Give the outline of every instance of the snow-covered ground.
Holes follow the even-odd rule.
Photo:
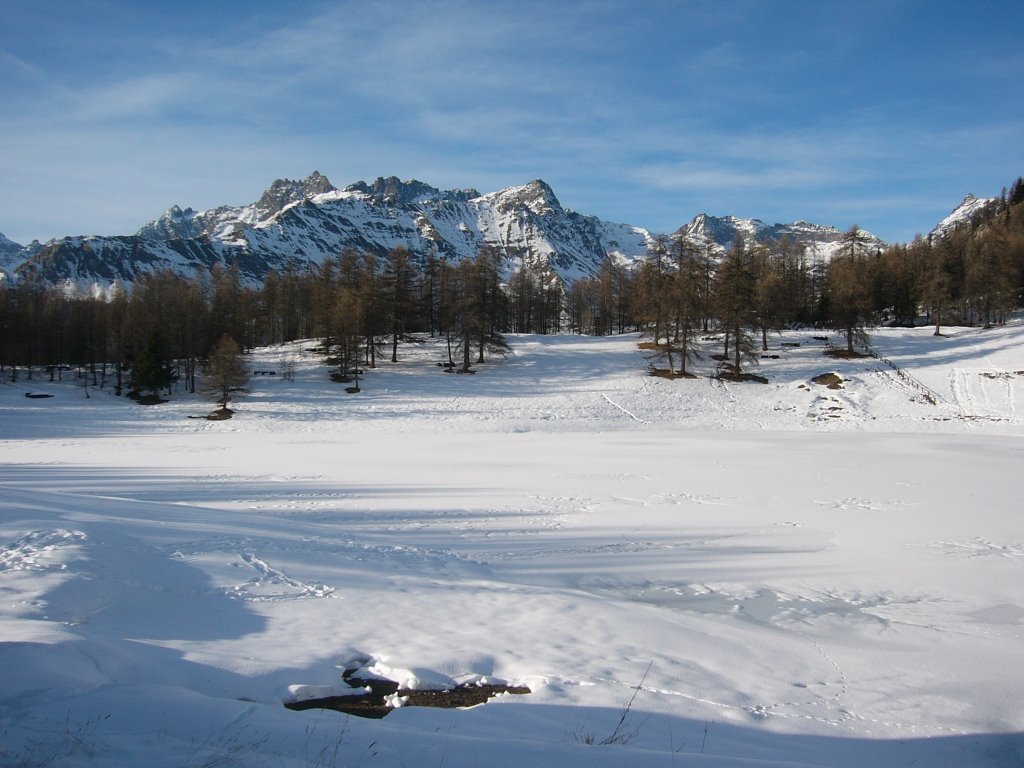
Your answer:
[[[198,396],[150,408],[66,381],[0,385],[0,765],[29,766],[650,766],[1007,766],[1024,764],[1024,523],[1019,473],[1024,465],[1024,324],[989,330],[886,330],[871,336],[879,359],[832,360],[812,331],[775,336],[758,370],[769,384],[652,378],[636,338],[512,337],[515,355],[468,376],[443,373],[440,347],[428,341],[368,374],[357,396],[330,382],[308,343],[252,353],[251,366],[277,376],[257,376],[229,422],[188,419],[211,410]],[[339,689],[345,664],[364,664],[415,688],[484,678],[528,685],[532,695],[500,697],[468,711],[402,707],[380,721],[282,707],[287,697]],[[845,379],[835,391],[810,381],[828,371]],[[288,359],[295,363],[295,381],[280,376]]]

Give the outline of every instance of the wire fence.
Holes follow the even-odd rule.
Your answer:
[[[922,396],[924,400],[932,405],[938,405],[942,398],[939,394],[918,380],[890,359],[880,354],[871,346],[866,338],[857,340],[856,345],[863,349],[867,355],[891,368],[899,380]],[[839,348],[829,339],[825,339],[825,345],[828,350],[836,352]]]

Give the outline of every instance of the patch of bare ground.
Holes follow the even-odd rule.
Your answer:
[[[982,372],[980,375],[985,378],[1006,380],[1011,379],[1015,376],[1024,376],[1024,371],[1017,371],[1015,372]]]
[[[360,695],[335,696],[292,702],[285,702],[284,706],[292,710],[327,709],[366,718],[379,719],[389,714],[396,707],[391,703],[396,695],[402,700],[400,706],[405,707],[464,708],[483,704],[496,695],[506,694],[523,695],[532,693],[528,687],[503,684],[462,684],[446,690],[411,690],[401,689],[396,681],[381,679],[364,679],[354,676],[344,676],[345,681],[354,688],[367,688],[368,692]]]
[[[856,359],[870,357],[867,354],[842,348],[829,348],[824,351],[823,354],[832,358],[845,359]]]
[[[694,379],[698,378],[696,374],[688,372],[671,371],[667,369],[657,368],[652,366],[648,370],[649,375],[655,377],[669,379],[679,379],[683,378],[688,379]]]
[[[842,389],[844,380],[839,376],[833,372],[829,372],[816,376],[811,379],[811,382],[816,384],[821,385],[833,390]]]
[[[717,374],[718,380],[737,382],[755,382],[764,384],[768,384],[768,378],[756,374],[743,372],[737,373],[732,371],[724,370]]]

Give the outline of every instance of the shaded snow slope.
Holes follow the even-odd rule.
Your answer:
[[[296,379],[258,375],[229,422],[187,419],[212,407],[188,395],[148,409],[72,381],[0,384],[0,725],[0,765],[535,766],[1010,766],[1024,764],[1019,654],[1024,630],[1024,540],[1016,478],[1021,462],[1024,326],[988,330],[956,329],[942,339],[923,331],[887,330],[871,337],[880,359],[832,361],[810,331],[775,337],[759,370],[768,385],[650,378],[636,338],[512,337],[515,355],[468,376],[443,373],[440,346],[429,341],[402,348],[403,361],[368,372],[359,395],[345,395],[304,343],[254,352],[251,367],[279,372],[292,360]],[[401,708],[380,722],[282,707],[295,691],[339,689],[345,665],[374,669],[422,687],[481,678],[529,685],[532,695],[497,699],[468,711]],[[593,745],[610,736],[634,693],[624,744]],[[810,381],[827,371],[844,379],[834,391]]]

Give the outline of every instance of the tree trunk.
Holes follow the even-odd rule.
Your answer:
[[[687,374],[686,367],[689,339],[689,331],[690,325],[688,323],[683,326],[681,333],[680,358],[680,371],[681,375]]]

